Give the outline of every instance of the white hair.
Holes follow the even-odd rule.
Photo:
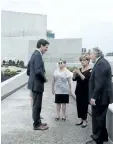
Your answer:
[[[103,57],[104,56],[102,51],[97,47],[93,47],[95,48],[90,49],[90,51],[93,51],[96,55],[97,59],[99,57]]]

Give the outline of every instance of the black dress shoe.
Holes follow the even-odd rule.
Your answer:
[[[96,142],[92,140],[91,140],[87,142],[85,143],[87,144],[96,144]]]
[[[76,123],[76,126],[82,125],[83,123],[83,121],[79,123]]]
[[[94,134],[92,134],[91,137],[92,139],[96,139],[96,135]]]
[[[62,118],[62,121],[66,121],[66,118]]]
[[[84,128],[87,127],[87,124],[83,125],[80,127]]]
[[[91,137],[93,140],[96,140],[97,138],[95,134],[92,134]],[[103,137],[103,141],[106,142],[108,142],[108,137]]]
[[[46,123],[41,123],[41,125],[46,126],[48,124]]]
[[[86,144],[95,144],[97,143],[93,140],[89,140],[91,141],[86,142]]]
[[[56,121],[60,120],[60,117],[56,117],[55,119]]]
[[[46,130],[49,128],[47,125],[45,126],[41,124],[40,126],[32,128],[35,130],[43,130],[41,131]]]

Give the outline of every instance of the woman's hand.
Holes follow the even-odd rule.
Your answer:
[[[79,69],[77,68],[76,67],[73,71],[74,74],[80,74],[81,73]]]
[[[54,96],[55,92],[54,89],[52,89],[52,93]]]
[[[72,96],[73,95],[71,90],[69,90],[69,95]]]
[[[81,73],[80,69],[75,69],[76,72],[81,78],[83,81],[85,78],[85,76]]]
[[[76,67],[73,71],[74,75],[75,74],[77,73],[77,69]]]
[[[81,73],[79,69],[76,69],[76,73],[80,75]]]

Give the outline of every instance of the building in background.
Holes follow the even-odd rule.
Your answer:
[[[82,48],[82,54],[84,54],[88,51],[87,50],[86,48]]]
[[[1,11],[1,54],[2,52],[1,59],[2,61],[11,59],[15,60],[15,59],[20,61],[20,60],[24,61],[25,65],[27,65],[28,59],[28,50],[29,40],[37,40],[41,38],[45,38],[46,40],[47,24],[47,17],[46,15],[27,13],[18,12],[6,11]]]
[[[113,52],[110,52],[105,55],[107,56],[113,56]]]
[[[81,54],[82,44],[82,38],[73,38],[71,39],[48,39],[49,43],[50,43],[48,52],[45,54],[44,54],[43,58],[45,62],[45,66],[48,73],[53,73],[53,71],[54,71],[56,67],[56,63],[58,62],[60,58],[64,59],[68,62],[66,63],[74,63],[79,62],[79,58]],[[29,59],[28,57],[29,60],[35,48],[37,41],[35,40],[30,40],[29,43],[29,47],[28,51],[29,57],[28,55]]]
[[[55,33],[49,30],[47,30],[47,16],[45,15],[26,13],[19,12],[5,11],[1,11],[1,50],[2,54],[1,56],[1,60],[9,60],[24,61],[25,65],[26,66],[33,51],[36,47],[36,44],[38,40],[42,38],[46,39],[50,42],[49,51],[44,56],[44,60],[46,61],[46,65],[49,71],[49,67],[51,70],[55,65],[59,58],[62,58],[67,60],[67,62],[76,62],[81,54],[82,48],[82,40],[81,38],[59,39],[55,39]],[[52,64],[50,63],[53,62]]]
[[[51,30],[47,30],[47,38],[53,38],[51,39],[55,38],[55,32],[54,34]]]

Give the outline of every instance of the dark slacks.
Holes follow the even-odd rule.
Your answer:
[[[92,130],[93,134],[97,137],[95,137],[95,141],[101,144],[101,143],[105,142],[103,141],[108,139],[108,135],[106,127],[106,115],[108,107],[108,105],[95,105],[97,106],[92,106]]]
[[[77,110],[78,118],[80,118],[84,120],[87,120],[88,106],[88,102],[87,98],[85,99],[83,99],[81,95],[76,95],[76,100]]]
[[[40,115],[42,106],[42,101],[43,93],[41,92],[34,92],[33,90],[32,94],[33,102],[32,112],[33,122],[34,120],[33,126],[36,127],[40,125],[41,123]]]

